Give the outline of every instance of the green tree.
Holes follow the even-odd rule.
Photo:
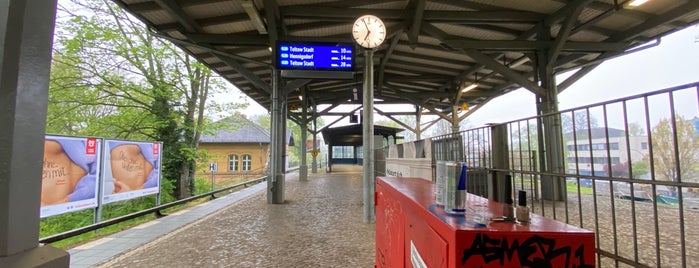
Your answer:
[[[628,130],[629,136],[646,136],[646,134],[645,130],[640,124],[636,122],[633,122],[628,124]]]
[[[606,173],[613,177],[624,178],[628,178],[629,176],[629,161],[621,163],[616,164],[612,164],[611,169],[611,171],[607,164],[604,165],[603,168]]]
[[[72,14],[69,19],[58,19],[49,97],[49,111],[47,131],[58,134],[98,136],[110,138],[163,141],[163,177],[174,186],[174,194],[179,197],[187,197],[193,190],[194,184],[193,175],[199,137],[207,123],[205,111],[213,106],[208,101],[208,96],[224,90],[223,81],[213,76],[211,71],[175,46],[156,38],[139,22],[134,20],[112,2],[113,1],[72,1],[70,5],[62,5],[61,15]]]
[[[671,119],[662,119],[652,130],[652,149],[654,168],[656,178],[663,180],[676,181],[681,177],[683,181],[697,181],[696,175],[699,170],[699,137],[696,132],[692,121],[687,120],[679,115],[675,115],[675,130],[673,133],[673,127],[671,123]],[[678,148],[675,147],[675,133],[676,133]],[[679,157],[679,159],[676,158],[676,150]],[[676,166],[679,165],[679,170]]]
[[[523,121],[522,124],[512,124],[508,130],[510,135],[509,140],[511,141],[510,148],[514,167],[523,170],[533,170],[536,162],[539,160],[535,158],[538,148],[538,131],[536,123],[534,123]]]
[[[307,146],[307,141],[301,140],[301,127],[295,122],[291,120],[287,120],[287,129],[291,131],[295,142],[295,146],[291,149],[290,147],[289,158],[290,163],[299,165],[302,158],[300,154],[301,146]],[[312,134],[313,128],[312,121],[309,121],[307,127],[309,132],[307,132],[307,140],[312,142],[313,138]],[[312,159],[310,152],[310,147],[306,152],[306,163],[310,166]],[[317,128],[319,129],[324,126],[324,122],[322,118],[318,118],[317,123]],[[318,137],[322,136],[319,132]]]
[[[397,119],[408,125],[413,127],[414,128],[419,127],[417,126],[416,125],[417,121],[416,120],[416,116],[398,116]],[[404,138],[403,141],[407,142],[409,141],[413,141],[417,140],[417,134],[414,132],[408,129],[404,130],[406,131],[401,132]],[[420,129],[421,133],[421,138],[426,138],[423,133],[424,133],[424,129]],[[399,126],[396,127],[400,128],[404,128],[405,127]],[[396,142],[399,143],[401,142]]]
[[[632,168],[631,166],[633,177],[633,178],[637,179],[644,175],[648,174],[649,172],[649,165],[647,160],[640,160],[642,161],[637,161],[632,163]]]
[[[583,111],[576,111],[574,115],[565,113],[566,114],[561,114],[561,119],[562,129],[563,133],[572,133],[575,128],[576,133],[577,132],[588,129],[588,114]],[[599,126],[597,119],[593,117],[589,117],[589,128],[595,128]]]
[[[430,135],[428,136],[437,136],[444,135],[452,133],[452,123],[444,119],[439,119],[439,121],[433,125],[430,129]]]
[[[264,114],[254,115],[251,117],[251,120],[260,126],[264,128],[269,131],[270,129],[271,131],[271,115],[267,113]]]

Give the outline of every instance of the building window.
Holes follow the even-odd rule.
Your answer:
[[[238,171],[238,156],[236,155],[229,155],[228,167],[228,171]]]
[[[246,154],[242,156],[242,170],[245,171],[250,171],[251,169],[251,156]]]
[[[646,150],[648,149],[648,143],[646,142],[642,142],[641,145],[641,149]]]
[[[619,150],[619,143],[615,142],[616,143],[610,143],[609,146],[611,150]]]
[[[605,157],[594,157],[594,159],[593,160],[595,164],[606,164],[607,162],[607,158]]]
[[[332,152],[333,158],[338,159],[349,159],[354,158],[354,147],[352,146],[335,146],[332,148]]]

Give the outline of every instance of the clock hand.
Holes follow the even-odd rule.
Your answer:
[[[366,21],[365,20],[361,20],[363,21],[365,26],[367,30],[367,33],[364,39],[366,41],[368,38],[371,32],[368,26]]]

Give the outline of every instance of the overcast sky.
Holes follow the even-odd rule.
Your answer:
[[[590,104],[652,91],[699,81],[699,27],[693,26],[662,38],[660,45],[641,51],[606,61],[567,89],[559,94],[559,109],[564,110]],[[500,123],[533,116],[535,115],[534,95],[525,89],[520,89],[511,93],[498,98],[490,102],[469,117],[471,125],[480,126],[486,123]],[[693,102],[694,108],[693,112],[696,116],[696,97]],[[558,83],[565,79],[559,76]]]
[[[662,38],[660,45],[638,52],[606,61],[566,90],[559,94],[559,109],[562,110],[599,102],[699,81],[699,27],[692,26]],[[536,115],[533,94],[524,89],[519,89],[508,94],[497,98],[487,104],[469,117],[469,126],[478,127],[488,123],[502,123]],[[245,114],[259,114],[267,111],[251,100],[251,106],[245,110]],[[558,78],[559,83],[571,73],[561,74]],[[326,124],[333,121],[337,118],[326,118]],[[696,116],[697,112],[695,107],[689,112]],[[340,125],[347,124],[344,119]],[[694,97],[693,106],[697,105]],[[377,114],[374,119],[380,119]]]

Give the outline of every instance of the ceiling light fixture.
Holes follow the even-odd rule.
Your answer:
[[[478,87],[479,86],[478,84],[477,73],[475,73],[475,82],[467,86],[462,89],[462,93],[464,93],[468,91],[472,90]]]
[[[469,85],[468,86],[463,88],[462,91],[462,93],[464,93],[473,89],[477,88],[478,86],[478,84],[477,83],[473,83]]]
[[[632,7],[636,7],[641,5],[647,2],[649,0],[632,0],[628,5]]]

